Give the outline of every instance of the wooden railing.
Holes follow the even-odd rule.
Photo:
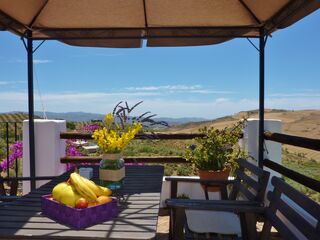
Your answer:
[[[135,136],[135,139],[148,139],[175,140],[179,140],[177,139],[183,140],[192,139],[196,137],[203,137],[206,135],[199,133],[147,133],[143,134],[139,134]],[[61,140],[62,139],[81,139],[88,140],[92,139],[92,134],[88,133],[67,132],[62,132],[60,135]]]
[[[268,168],[272,169],[281,174],[288,177],[293,180],[306,186],[309,188],[318,192],[320,192],[320,182],[316,180],[297,172],[287,168],[275,162],[268,159],[265,159],[264,162],[264,166],[268,167]]]
[[[302,137],[289,135],[285,134],[275,133],[269,132],[265,132],[264,135],[265,140],[269,140],[281,143],[305,148],[315,150],[320,151],[320,139],[315,139]]]
[[[269,140],[281,143],[305,148],[320,151],[320,139],[314,139],[284,134],[268,132],[265,132],[264,135],[265,140]],[[315,191],[320,192],[320,182],[314,179],[297,172],[274,162],[268,159],[264,159],[263,164],[267,167],[293,180]]]
[[[185,158],[178,156],[125,156],[124,159],[126,163],[191,163],[185,160]],[[60,158],[61,163],[74,163],[76,164],[81,163],[99,163],[102,158],[101,156],[68,156]]]
[[[124,159],[126,163],[163,163],[181,163],[188,164],[191,162],[186,161],[186,159],[180,156],[125,156]],[[192,139],[198,137],[203,137],[206,135],[199,133],[147,133],[145,134],[140,134],[136,135],[135,139],[145,140],[149,139],[154,140],[185,140]],[[65,156],[60,159],[61,163],[72,163],[76,164],[85,163],[99,163],[103,156]],[[91,140],[93,135],[88,133],[68,132],[63,132],[59,135],[61,139],[76,139]]]
[[[277,133],[265,132],[264,135],[264,139],[290,145],[316,150],[320,151],[320,140]],[[280,165],[268,159],[264,159],[264,166],[282,174],[287,177],[313,190],[320,192],[320,182],[316,180]],[[128,163],[134,163],[138,162],[145,163],[191,163],[186,161],[186,159],[180,156],[127,156],[123,159]],[[196,137],[204,137],[204,134],[194,133],[191,134],[187,133],[149,133],[147,134],[143,134],[137,135],[135,139],[172,140],[183,140],[192,139]],[[67,156],[61,158],[61,163],[99,163],[101,156]],[[60,139],[83,139],[87,140],[92,139],[92,135],[87,133],[64,132],[60,134]]]

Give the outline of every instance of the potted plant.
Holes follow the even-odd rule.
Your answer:
[[[143,102],[141,101],[130,107],[127,102],[120,101],[115,107],[112,113],[108,113],[99,125],[92,125],[87,129],[93,132],[93,138],[99,147],[101,153],[103,154],[100,163],[99,176],[102,185],[106,186],[114,190],[121,188],[122,183],[125,176],[124,160],[122,158],[122,152],[125,148],[136,135],[144,130],[158,125],[163,126],[169,126],[165,121],[156,121],[152,119],[157,114],[152,114],[149,111],[137,116],[130,116],[133,110]]]
[[[108,113],[105,117],[102,128],[95,130],[92,136],[96,142],[103,154],[102,159],[100,162],[99,176],[102,185],[106,186],[114,190],[120,188],[122,184],[125,174],[124,162],[122,158],[121,153],[123,150],[141,129],[142,125],[137,122],[131,122],[129,123],[125,121],[118,121],[114,114]]]
[[[237,166],[237,159],[245,156],[244,151],[240,148],[239,141],[242,135],[242,131],[245,121],[240,121],[233,126],[222,129],[218,129],[213,127],[206,127],[199,129],[200,133],[204,134],[204,137],[195,138],[196,143],[188,148],[186,152],[186,159],[192,162],[197,169],[200,179],[205,180],[227,180],[229,175],[233,173]],[[220,189],[216,187],[209,187],[208,191],[217,191]]]

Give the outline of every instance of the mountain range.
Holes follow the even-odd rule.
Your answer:
[[[105,115],[103,114],[94,113],[80,112],[66,112],[62,113],[54,112],[46,112],[46,117],[49,119],[63,119],[69,121],[79,122],[83,122],[93,120],[101,120],[103,119]],[[174,125],[183,124],[191,122],[199,122],[208,120],[204,118],[185,117],[181,118],[159,117],[157,117],[152,118],[156,121],[163,121],[167,122],[170,126]],[[1,116],[3,116],[4,123],[6,118],[12,118],[12,115],[20,116],[19,119],[21,121],[27,118],[27,113],[15,112],[11,112],[7,113],[0,113]],[[37,111],[35,113],[36,118],[44,118],[44,116],[43,112]],[[1,118],[0,121],[1,123]]]

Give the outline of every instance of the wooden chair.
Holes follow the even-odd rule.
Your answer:
[[[226,205],[238,203],[247,206],[261,206],[264,199],[266,187],[268,183],[270,173],[256,166],[244,159],[238,159],[239,167],[235,172],[236,176],[234,180],[222,181],[202,181],[198,179],[168,177],[165,179],[174,183],[170,186],[176,189],[177,187],[177,182],[199,182],[205,185],[205,193],[206,199],[208,199],[208,195],[207,188],[211,186],[220,186],[222,200],[193,200],[171,199],[167,201],[167,206],[171,208],[170,215],[170,237],[173,239],[188,239],[190,234],[190,239],[206,239],[205,235],[213,238],[217,234],[211,233],[202,233],[202,234],[191,231],[189,227],[186,223],[186,215],[184,209],[191,204],[200,202],[204,204],[213,204]],[[242,233],[246,235],[255,235],[255,224],[256,222],[255,215],[250,213],[251,214],[241,214],[239,219],[243,218],[251,224],[243,225],[244,221],[237,221],[237,224],[241,224]],[[231,184],[232,188],[229,195],[227,193],[227,185]],[[174,207],[176,203],[182,204],[180,208]],[[188,233],[187,237],[184,233]]]
[[[299,240],[303,239],[318,240],[320,239],[320,205],[309,198],[279,178],[273,176],[272,181],[272,185],[275,187],[273,191],[268,192],[267,198],[270,202],[269,207],[264,209],[264,213],[266,220],[261,235],[262,240],[270,239],[270,231],[272,226],[277,229],[282,238],[290,240]]]
[[[261,214],[265,217],[265,222],[262,231],[258,238],[257,236],[251,237],[243,235],[241,239],[257,239],[266,240],[270,239],[271,227],[275,228],[282,239],[295,240],[300,240],[305,239],[316,240],[320,239],[320,205],[292,187],[279,178],[273,176],[272,181],[274,189],[267,194],[267,198],[270,202],[269,206],[265,207],[242,204],[238,201],[231,201],[227,204],[223,202],[215,201],[207,201],[195,200],[187,203],[178,199],[167,200],[167,204],[174,209],[189,209],[213,211],[226,211],[236,213],[240,215],[244,215],[250,213]],[[240,219],[245,221],[245,217]]]

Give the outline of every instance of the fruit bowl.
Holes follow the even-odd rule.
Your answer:
[[[111,202],[106,203],[82,209],[73,208],[66,205],[60,203],[52,199],[52,194],[42,196],[41,201],[42,213],[52,219],[59,223],[70,226],[75,229],[81,229],[106,221],[110,220],[116,217],[118,213],[117,204],[117,200],[113,198]]]

